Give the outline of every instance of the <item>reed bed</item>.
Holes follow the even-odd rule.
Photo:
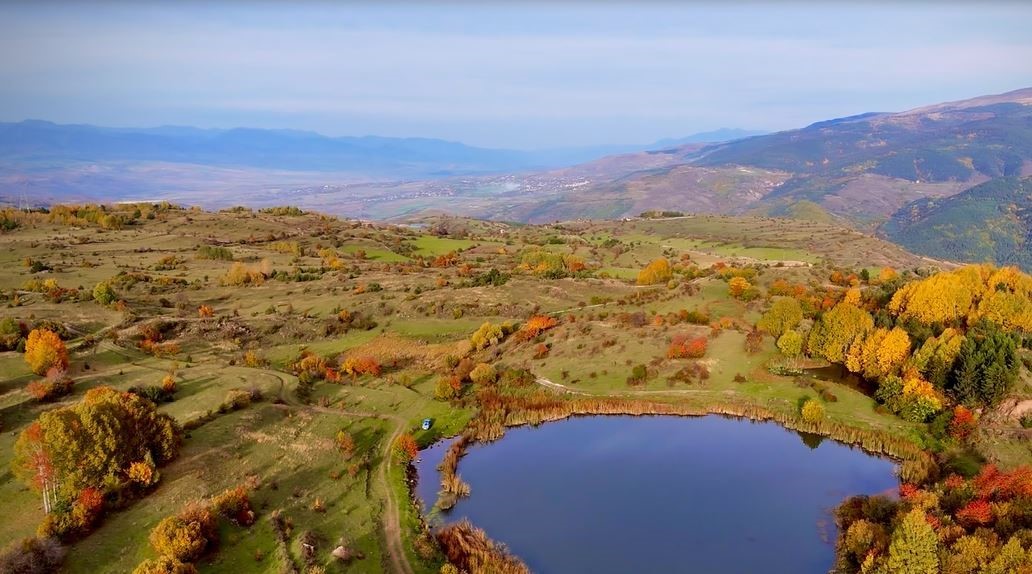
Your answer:
[[[530,574],[530,571],[522,561],[510,553],[505,546],[490,539],[483,530],[475,527],[467,519],[454,524],[446,526],[436,532],[436,537],[450,564],[457,566],[461,571],[470,574]]]
[[[441,490],[436,505],[438,509],[445,510],[452,508],[459,499],[470,494],[470,486],[462,480],[457,471],[459,461],[472,441],[467,435],[461,435],[449,448],[439,465]]]

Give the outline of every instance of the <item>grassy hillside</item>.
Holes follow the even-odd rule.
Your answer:
[[[976,262],[989,261],[1007,265],[1019,265],[1027,271],[1032,269],[1032,178],[1009,177],[990,181],[948,198],[919,200],[901,208],[881,229],[885,236],[914,252],[951,260]]]
[[[31,537],[44,519],[41,494],[12,470],[16,442],[43,413],[80,405],[89,391],[105,386],[158,401],[155,408],[186,427],[179,456],[157,469],[156,485],[134,491],[121,468],[105,487],[104,514],[90,531],[61,539],[69,554],[62,571],[122,574],[159,555],[148,537],[158,523],[188,506],[242,484],[248,491],[256,522],[245,527],[220,518],[218,542],[193,561],[200,572],[439,572],[444,558],[411,500],[399,437],[410,436],[420,447],[457,432],[500,433],[505,425],[546,420],[576,412],[735,413],[774,420],[895,454],[932,450],[951,461],[957,447],[942,445],[929,424],[902,419],[884,408],[854,380],[828,376],[828,363],[818,356],[785,359],[772,336],[754,328],[775,300],[797,296],[807,310],[799,328],[806,329],[839,300],[860,295],[872,308],[883,305],[887,292],[934,270],[929,262],[867,235],[823,223],[773,218],[712,216],[520,225],[455,218],[425,218],[403,225],[368,224],[287,209],[208,212],[163,204],[55,208],[49,213],[6,210],[0,220],[0,345],[0,425],[0,505],[9,513],[0,526],[0,541]],[[1030,396],[1030,374],[1024,369],[1007,400],[966,453],[1010,467],[1032,460],[1019,412]],[[53,330],[67,346],[70,393],[37,400],[39,380],[22,356],[27,333],[35,329]],[[682,357],[669,350],[681,336],[706,340],[704,357]],[[822,423],[801,422],[799,405],[806,400],[826,402]],[[668,273],[638,274],[657,259],[667,262]],[[348,549],[348,560],[332,556],[337,547]],[[433,419],[432,429],[420,430],[423,418]],[[376,370],[355,370],[371,360]]]

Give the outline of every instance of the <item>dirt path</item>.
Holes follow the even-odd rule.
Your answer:
[[[391,421],[395,424],[391,434],[386,441],[381,455],[382,459],[378,476],[379,485],[384,490],[383,530],[385,542],[385,553],[390,563],[393,574],[415,574],[404,550],[400,520],[400,510],[389,480],[389,475],[392,447],[400,435],[404,432],[407,422],[402,416],[378,413],[351,411],[298,403],[285,396],[286,379],[277,372],[259,369],[254,370],[266,374],[271,374],[279,379],[280,384],[277,396],[281,403],[278,408],[298,408],[320,413],[332,415],[365,418],[374,418]]]

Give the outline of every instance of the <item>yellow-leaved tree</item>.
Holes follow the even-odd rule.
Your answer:
[[[668,282],[672,277],[672,269],[669,261],[665,258],[660,257],[651,262],[637,274],[637,285],[650,285]]]
[[[855,306],[844,302],[837,305],[821,316],[814,325],[809,334],[807,342],[808,352],[813,356],[817,356],[834,363],[844,363],[848,352],[856,339],[864,336],[874,328],[874,322],[873,317],[865,311]]]
[[[55,367],[66,370],[69,362],[67,348],[56,333],[47,329],[40,328],[31,331],[26,342],[24,359],[34,373],[40,375],[45,374],[50,368]]]

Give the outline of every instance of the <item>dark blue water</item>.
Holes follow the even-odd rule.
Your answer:
[[[896,489],[895,463],[831,441],[789,431],[773,423],[757,423],[714,416],[692,418],[607,416],[576,418],[535,427],[512,428],[501,441],[472,447],[459,464],[459,473],[471,486],[473,494],[436,519],[447,523],[466,517],[496,540],[504,543],[536,573],[593,574],[690,572],[704,574],[825,573],[833,563],[835,526],[829,511],[847,495],[872,494]],[[422,452],[418,465],[420,498],[432,506],[440,481],[436,469],[449,443],[443,443]]]

